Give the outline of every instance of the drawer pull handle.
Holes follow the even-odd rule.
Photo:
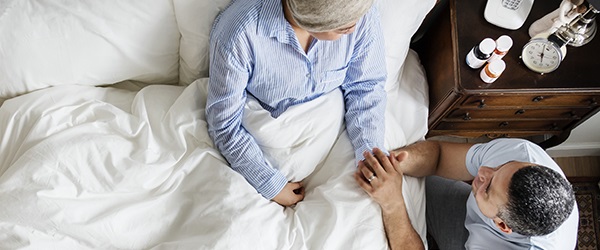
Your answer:
[[[589,105],[592,106],[597,106],[598,104],[596,100],[596,98],[592,98],[587,101],[589,101]]]
[[[551,130],[559,130],[559,128],[557,124],[555,123],[553,123],[551,127]]]
[[[467,121],[472,119],[469,113],[470,112],[466,112],[463,117],[464,118],[462,119]]]
[[[524,109],[520,109],[515,112],[516,115],[520,115],[525,113],[525,110]]]
[[[505,122],[501,122],[499,125],[499,127],[506,127],[510,124],[508,122],[504,121]]]
[[[484,108],[486,106],[485,101],[486,100],[482,99],[478,101],[479,105],[476,107],[480,108]]]
[[[545,98],[542,96],[537,96],[533,98],[532,101],[535,102],[539,102],[543,100]]]

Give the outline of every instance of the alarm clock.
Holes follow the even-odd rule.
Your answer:
[[[552,34],[541,34],[534,37],[529,42],[525,44],[522,50],[521,58],[526,67],[535,72],[542,74],[549,73],[557,69],[566,55],[566,41],[558,36],[555,32]]]

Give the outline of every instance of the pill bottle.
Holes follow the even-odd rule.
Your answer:
[[[496,59],[501,59],[506,55],[513,44],[513,40],[507,35],[502,35],[495,41],[496,45],[496,47],[489,59],[489,61],[498,60]]]
[[[488,62],[482,70],[481,69],[480,75],[481,79],[486,83],[493,83],[502,73],[505,70],[506,66],[505,62],[501,59],[499,59]]]
[[[487,61],[496,47],[496,43],[493,39],[489,38],[484,38],[479,44],[474,46],[466,56],[466,62],[471,68],[476,69],[481,68]]]

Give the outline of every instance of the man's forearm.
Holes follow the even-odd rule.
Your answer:
[[[383,217],[383,221],[390,249],[394,250],[399,249],[424,249],[424,246],[418,233],[414,229],[410,221],[404,202],[395,209],[386,210],[382,210]]]
[[[399,165],[403,174],[415,177],[421,177],[433,175],[435,174],[439,161],[440,151],[440,146],[438,142],[434,141],[420,141],[402,148],[394,150],[393,153],[396,154],[401,151],[405,151],[408,152],[408,157]]]
[[[458,180],[472,180],[473,176],[467,170],[465,160],[468,150],[474,144],[466,143],[455,143],[436,141],[421,141],[393,151],[395,156],[399,152],[404,151],[408,152],[408,158],[399,164],[400,170],[406,175],[417,177],[421,177],[433,175],[437,175],[446,178]]]

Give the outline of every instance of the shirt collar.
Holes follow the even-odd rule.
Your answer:
[[[280,40],[287,38],[287,29],[290,25],[285,18],[283,10],[282,1],[280,0],[262,0],[262,5],[259,13],[258,22],[258,34],[261,35],[271,37],[276,37]]]

